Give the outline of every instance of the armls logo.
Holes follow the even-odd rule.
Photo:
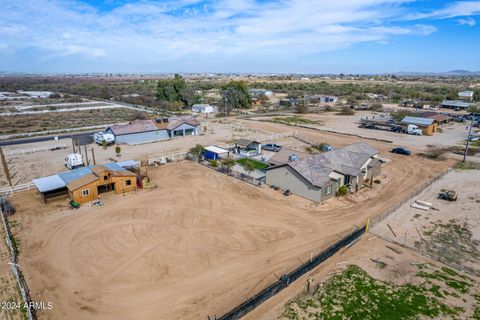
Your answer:
[[[53,308],[53,303],[49,301],[50,302],[36,301],[32,301],[28,303],[28,305],[30,309],[39,310],[52,310]],[[26,303],[25,305],[27,305]]]

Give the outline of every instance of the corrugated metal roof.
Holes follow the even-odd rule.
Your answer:
[[[204,148],[205,150],[218,154],[228,153],[228,151],[229,150],[225,149],[219,147],[213,146],[208,146]]]
[[[455,107],[463,108],[467,108],[472,105],[474,104],[465,102],[462,101],[450,100],[446,100],[442,102],[442,106]]]
[[[123,168],[129,168],[138,167],[139,165],[139,161],[131,160],[125,160],[127,161],[122,161],[116,162],[116,166],[117,165]]]
[[[411,124],[419,126],[428,126],[432,124],[435,120],[430,118],[426,118],[416,117],[407,116],[400,122],[407,124]]]
[[[40,192],[46,192],[51,191],[62,188],[74,181],[80,179],[85,176],[92,174],[92,169],[96,166],[89,166],[87,167],[83,167],[65,172],[57,173],[59,174],[32,180]],[[98,167],[105,167],[113,171],[128,171],[123,167],[132,167],[139,163],[133,160],[130,160],[117,163],[110,163],[97,166]]]
[[[44,177],[37,179],[33,179],[32,183],[33,182],[38,190],[43,193],[46,192],[54,190],[60,189],[66,186],[65,182],[57,175],[53,175],[51,176]]]

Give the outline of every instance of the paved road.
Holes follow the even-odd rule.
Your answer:
[[[59,139],[69,139],[72,137],[79,139],[81,144],[89,143],[92,141],[92,137],[94,133],[98,132],[98,130],[95,131],[91,131],[79,133],[71,134],[73,133],[57,135],[53,136],[43,136],[12,140],[0,141],[0,146],[16,145],[30,143],[46,141],[53,141],[55,136]]]

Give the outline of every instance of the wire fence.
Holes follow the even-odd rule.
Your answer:
[[[23,301],[23,310],[25,310],[27,319],[30,320],[35,320],[36,318],[35,309],[31,306],[33,305],[29,292],[28,287],[22,274],[19,268],[17,254],[17,250],[13,240],[14,239],[11,232],[10,227],[7,215],[0,206],[0,216],[1,214],[4,229],[7,246],[9,247],[10,255],[10,261],[11,269],[16,279]]]
[[[437,181],[442,178],[448,173],[452,171],[452,169],[447,169],[438,175],[434,177],[415,189],[411,192],[404,198],[388,208],[385,212],[380,215],[378,215],[370,221],[370,227],[373,227],[381,222],[407,202],[409,202],[413,198],[419,194],[425,189]]]

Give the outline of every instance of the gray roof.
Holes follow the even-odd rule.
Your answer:
[[[463,108],[467,108],[472,105],[473,105],[472,103],[468,103],[463,101],[451,100],[445,100],[442,102],[442,106],[456,107]]]
[[[331,180],[329,174],[333,172],[337,172],[344,175],[359,176],[361,173],[361,168],[367,160],[378,153],[376,149],[365,143],[361,142],[349,146],[324,153],[315,155],[305,159],[288,163],[288,165],[313,185],[318,187],[322,187]]]
[[[282,147],[282,149],[274,154],[268,161],[270,163],[275,165],[284,164],[289,162],[289,156],[292,155],[296,155],[299,159],[300,160],[311,156],[310,154],[300,151],[284,147]]]
[[[159,130],[152,120],[135,120],[130,123],[121,125],[116,125],[112,126],[109,128],[114,135],[122,135],[138,133],[146,132],[155,131]]]
[[[260,143],[256,141],[243,138],[239,138],[241,139],[237,139],[235,142],[238,146],[245,147],[249,146],[251,144],[256,143],[254,144],[258,144]]]
[[[428,126],[432,124],[435,120],[436,119],[428,118],[417,117],[405,116],[401,122],[407,124],[411,124],[419,126]]]

